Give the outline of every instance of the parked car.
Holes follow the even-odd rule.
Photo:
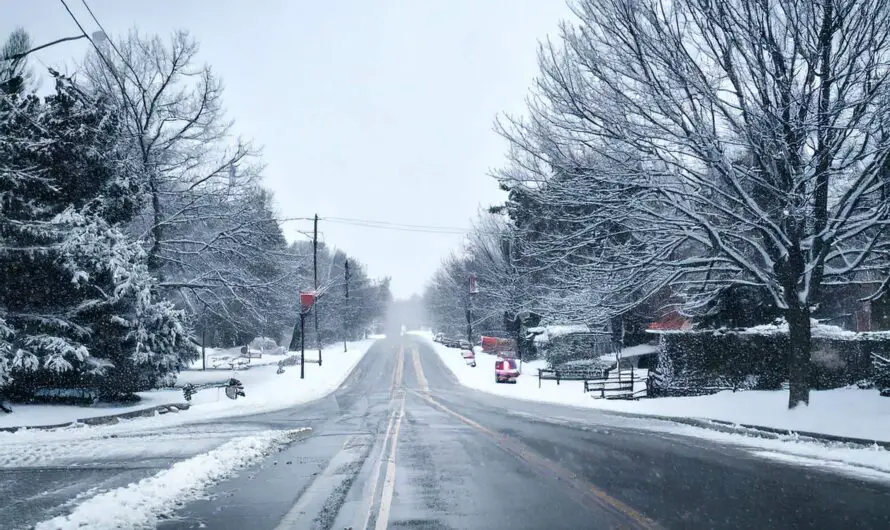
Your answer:
[[[509,382],[515,384],[520,374],[517,361],[514,359],[499,358],[495,363],[495,377],[496,383]]]
[[[469,341],[465,340],[460,340],[458,344],[459,347],[463,350],[473,350],[472,346]]]
[[[442,332],[436,334],[433,340],[434,342],[441,343],[444,339],[445,338],[444,333],[440,333]]]
[[[460,352],[465,361],[468,366],[472,367],[476,367],[475,351],[469,349],[465,349]]]

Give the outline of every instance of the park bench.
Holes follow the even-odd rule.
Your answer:
[[[234,400],[238,397],[246,397],[243,385],[239,380],[232,378],[223,381],[211,382],[199,384],[187,384],[182,387],[183,394],[186,401],[190,401],[193,395],[199,391],[212,388],[224,388],[227,397]]]

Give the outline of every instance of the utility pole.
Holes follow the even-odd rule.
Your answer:
[[[314,288],[317,296],[318,290],[317,258],[318,236],[318,224],[319,218],[317,214],[314,215],[313,240],[313,264]],[[318,310],[317,307],[314,313],[314,322],[315,334],[318,350],[318,362],[320,368],[322,365],[322,350],[318,325]]]
[[[344,353],[347,352],[347,338],[348,338],[350,314],[349,309],[349,279],[350,275],[348,258],[344,262],[345,280],[345,292],[344,323]]]
[[[201,349],[202,357],[202,370],[206,372],[206,327],[207,325],[206,320],[206,316],[207,304],[205,301],[203,305],[202,318],[202,330],[201,335],[202,345]]]
[[[305,378],[305,367],[304,359],[305,355],[304,326],[305,314],[301,306],[300,311],[300,342],[301,346],[300,369],[300,378],[303,379]]]
[[[470,274],[469,279],[469,287],[468,291],[466,312],[468,341],[472,349],[474,343],[473,338],[473,332],[472,325],[473,315],[472,315],[474,295],[478,294],[478,289],[476,281],[476,274]]]

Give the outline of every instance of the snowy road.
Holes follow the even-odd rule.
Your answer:
[[[0,470],[0,520],[15,529],[75,508],[77,494],[122,486],[232,439],[263,431],[313,427],[312,436],[289,444],[206,491],[208,497],[188,503],[157,523],[163,529],[198,528],[224,529],[347,528],[511,529],[528,528],[886,528],[890,526],[889,485],[760,457],[740,447],[672,433],[652,421],[613,416],[599,411],[513,400],[461,387],[424,340],[409,338],[377,342],[340,389],[322,400],[283,411],[144,434],[155,440],[141,457],[126,459],[92,457],[75,468]]]

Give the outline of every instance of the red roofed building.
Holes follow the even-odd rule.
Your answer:
[[[675,311],[671,311],[663,317],[649,325],[647,331],[655,333],[666,331],[672,331],[687,330],[692,328],[692,321]]]

